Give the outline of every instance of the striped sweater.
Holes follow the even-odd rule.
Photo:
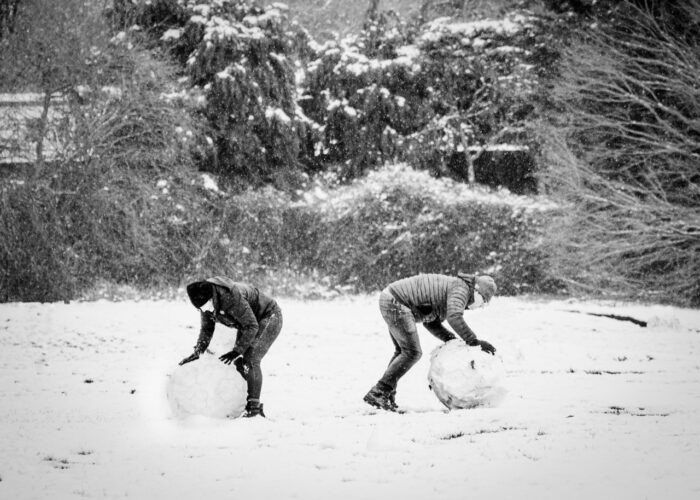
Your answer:
[[[421,322],[432,332],[441,338],[454,337],[440,324],[445,320],[456,333],[469,345],[474,345],[478,339],[464,319],[463,315],[472,295],[473,284],[468,279],[438,274],[420,274],[393,282],[387,287],[392,296],[403,305],[411,309],[416,322]]]

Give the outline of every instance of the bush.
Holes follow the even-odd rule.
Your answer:
[[[125,18],[140,24],[178,59],[189,78],[186,97],[197,101],[209,127],[206,133],[213,147],[202,163],[205,169],[222,174],[239,186],[271,184],[290,190],[300,187],[304,172],[317,172],[339,167],[343,177],[349,180],[385,163],[399,160],[436,174],[476,182],[473,164],[494,144],[517,144],[527,153],[532,137],[525,123],[536,113],[535,90],[543,65],[550,61],[542,56],[543,26],[538,18],[513,13],[504,19],[451,23],[442,19],[423,25],[405,21],[391,12],[372,12],[359,34],[319,45],[288,21],[287,11],[276,4],[261,8],[240,0],[201,3],[182,0],[160,0],[136,4]],[[520,191],[531,191],[532,184],[524,179]],[[496,184],[503,175],[485,177]],[[498,159],[495,167],[507,170]],[[467,165],[466,169],[454,169],[454,165]]]
[[[190,280],[223,273],[277,292],[328,295],[329,290],[373,291],[396,279],[419,272],[479,271],[494,274],[504,294],[557,289],[541,265],[540,239],[543,218],[550,213],[533,199],[468,187],[399,165],[365,175],[363,170],[397,156],[417,130],[444,134],[430,150],[438,163],[464,146],[463,114],[486,104],[462,93],[463,82],[455,75],[438,82],[444,94],[430,90],[430,82],[441,69],[438,63],[427,74],[414,67],[419,50],[406,44],[412,35],[399,24],[386,23],[361,44],[339,55],[325,48],[310,82],[319,90],[331,89],[306,103],[322,122],[320,127],[296,108],[288,32],[281,11],[257,9],[239,1],[212,3],[209,10],[193,1],[162,0],[138,4],[146,9],[134,18],[133,2],[120,2],[125,11],[112,13],[126,29],[134,19],[141,22],[186,63],[187,83],[178,78],[182,69],[168,65],[151,45],[143,51],[141,30],[123,30],[94,55],[95,80],[70,99],[70,118],[58,137],[62,145],[60,161],[23,182],[4,182],[0,191],[0,256],[0,300],[54,300],[81,297],[96,286],[176,287]],[[312,167],[341,164],[340,178],[294,192],[289,186],[304,184],[295,159],[299,156]],[[196,166],[218,161],[220,177],[254,185],[274,180],[277,187],[233,192],[210,186],[215,177],[196,173]],[[496,129],[490,111],[469,122],[481,142]],[[454,126],[440,132],[429,124],[456,111]],[[427,37],[424,49],[438,39],[458,43],[450,29],[441,27],[437,38]],[[468,77],[475,94],[492,92],[493,78],[486,86]],[[436,45],[449,65],[460,62],[449,57],[450,49]],[[425,148],[413,148],[415,163]],[[498,116],[512,116],[499,107]]]
[[[311,290],[320,295],[322,289],[362,292],[374,291],[399,278],[421,272],[454,273],[458,271],[487,272],[495,276],[502,294],[558,291],[558,284],[550,280],[544,268],[540,242],[544,220],[554,207],[536,199],[480,189],[472,189],[450,180],[432,178],[426,173],[399,165],[382,169],[345,186],[329,181],[311,186],[298,201],[274,188],[237,194],[226,199],[218,222],[206,239],[208,244],[192,277],[223,273],[289,293],[305,293]],[[318,286],[300,285],[312,279]]]
[[[647,297],[684,305],[700,306],[700,221],[697,208],[700,201],[700,176],[698,172],[698,152],[700,148],[700,95],[697,84],[700,74],[700,57],[697,28],[679,29],[680,19],[696,18],[700,13],[700,1],[647,5],[638,8],[633,2],[622,2],[612,22],[588,33],[587,37],[567,51],[554,95],[563,112],[558,118],[556,131],[546,130],[545,161],[552,166],[546,177],[548,188],[564,207],[571,207],[555,219],[550,235],[553,269],[576,290],[604,292],[636,297]]]
[[[0,246],[0,289],[2,293],[0,300],[4,302],[20,300],[29,301],[46,301],[72,298],[76,290],[75,280],[67,261],[72,260],[70,250],[63,242],[63,224],[58,213],[56,197],[50,192],[38,186],[29,187],[20,183],[1,186],[0,193],[0,232],[3,236]]]
[[[208,275],[225,274],[278,293],[328,297],[340,292],[372,292],[399,278],[421,272],[453,273],[459,271],[486,272],[495,276],[502,294],[558,290],[543,268],[539,239],[544,218],[552,208],[534,199],[467,187],[449,180],[438,180],[400,165],[383,169],[349,185],[317,184],[297,199],[273,188],[230,195],[190,185],[201,180],[171,174],[157,182],[153,173],[103,190],[98,182],[90,189],[83,184],[80,195],[37,185],[15,185],[2,191],[3,214],[13,214],[0,219],[6,243],[0,247],[0,257],[7,272],[2,278],[3,300],[53,300],[74,298],[105,282],[148,288],[179,285]],[[63,188],[77,187],[63,181]]]
[[[533,100],[537,78],[535,63],[536,54],[527,48],[536,44],[541,29],[535,19],[514,14],[500,21],[486,20],[463,23],[448,23],[443,19],[417,27],[385,13],[369,22],[358,36],[316,46],[316,56],[309,65],[305,94],[300,103],[307,115],[322,126],[323,133],[315,147],[316,162],[342,164],[345,177],[352,178],[388,161],[398,159],[433,173],[474,181],[473,172],[456,172],[448,167],[452,157],[462,155],[469,164],[478,158],[487,146],[501,142],[521,144],[526,151],[530,137],[524,123],[536,112]]]
[[[68,127],[57,134],[63,155],[48,168],[25,180],[4,182],[0,194],[0,226],[5,237],[0,242],[0,260],[3,264],[0,286],[4,293],[3,300],[52,300],[74,298],[101,280],[117,283],[137,283],[143,286],[178,283],[187,270],[188,263],[199,238],[200,227],[196,222],[197,212],[212,210],[207,200],[214,195],[191,184],[202,181],[195,178],[187,131],[196,129],[187,112],[169,103],[161,95],[170,70],[167,64],[140,50],[127,49],[117,42],[105,56],[114,71],[101,86],[84,91],[83,104],[72,103]],[[120,82],[120,87],[105,85],[112,76]]]
[[[350,285],[361,291],[376,290],[399,278],[422,272],[455,273],[459,271],[488,273],[494,276],[504,294],[555,290],[556,284],[549,281],[542,267],[539,243],[544,220],[552,207],[530,198],[511,195],[504,191],[492,192],[482,188],[471,188],[451,180],[431,178],[428,174],[399,165],[374,172],[350,185],[338,188],[308,203],[320,215],[322,231],[314,264],[326,274],[332,276],[335,284]]]
[[[318,243],[318,219],[313,212],[293,202],[290,196],[284,192],[269,187],[258,191],[250,190],[221,199],[221,210],[206,236],[206,245],[197,259],[195,270],[200,274],[207,275],[226,273],[251,279],[279,270],[300,271],[306,267]]]
[[[297,112],[296,97],[296,61],[305,41],[304,33],[289,24],[286,8],[280,3],[264,7],[242,0],[232,0],[212,2],[197,2],[181,0],[159,0],[131,5],[119,18],[135,22],[144,28],[150,37],[176,57],[189,80],[182,92],[183,98],[197,104],[197,111],[205,118],[207,126],[202,147],[210,153],[203,158],[201,165],[205,170],[224,175],[228,182],[242,188],[252,185],[272,184],[289,189],[298,186],[300,179],[299,157],[304,147],[307,123]]]

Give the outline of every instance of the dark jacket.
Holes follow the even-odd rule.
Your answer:
[[[416,322],[421,322],[434,334],[440,338],[455,337],[441,325],[445,319],[455,332],[468,344],[472,345],[476,343],[477,337],[465,321],[463,315],[466,308],[473,300],[474,277],[470,275],[451,276],[438,274],[420,274],[393,282],[387,287],[392,296],[400,303],[411,310]]]
[[[275,300],[261,292],[256,288],[250,285],[234,281],[221,275],[188,285],[187,289],[191,302],[199,309],[211,295],[214,308],[214,313],[202,311],[200,332],[194,352],[203,353],[209,345],[217,322],[229,327],[236,328],[238,332],[234,349],[242,354],[250,347],[258,332],[259,326],[258,322],[263,318],[279,309]],[[206,290],[208,295],[201,295],[201,290]]]

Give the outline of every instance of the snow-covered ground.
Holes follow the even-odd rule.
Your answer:
[[[446,412],[427,387],[429,352],[439,344],[425,331],[420,332],[425,356],[401,382],[396,402],[411,411],[405,414],[369,414],[361,398],[383,371],[393,349],[373,296],[325,301],[280,300],[286,320],[281,335],[264,362],[263,400],[268,419],[219,420],[196,418],[184,421],[173,418],[164,395],[167,376],[191,350],[198,332],[198,313],[185,302],[150,301],[0,305],[0,499],[122,498],[336,499],[623,499],[700,499],[700,311],[670,307],[496,298],[490,307],[464,316],[480,337],[494,343],[506,365],[508,394],[499,407]],[[232,346],[234,331],[218,326],[211,348],[218,353]],[[627,315],[650,322],[645,329],[631,322],[567,311],[571,310]]]

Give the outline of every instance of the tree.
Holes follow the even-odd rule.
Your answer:
[[[558,130],[548,130],[545,150],[551,169],[547,177],[548,188],[560,201],[564,211],[552,231],[555,272],[577,287],[587,287],[643,295],[654,293],[667,300],[687,304],[700,305],[700,216],[700,171],[700,86],[700,47],[696,36],[700,9],[700,0],[691,0],[681,5],[625,2],[611,23],[589,33],[585,40],[565,52],[560,77],[553,95],[562,112],[557,119]],[[690,21],[688,30],[677,30],[679,16]]]
[[[0,3],[0,41],[7,36],[12,35],[15,30],[15,23],[20,2],[20,0],[2,0]]]
[[[100,58],[109,36],[101,15],[104,2],[92,2],[85,0],[66,0],[59,2],[48,0],[24,0],[20,3],[15,1],[1,11],[0,23],[10,19],[12,28],[7,30],[0,56],[0,89],[13,92],[39,92],[42,96],[42,112],[33,129],[36,155],[36,174],[40,173],[44,165],[44,143],[49,127],[49,108],[57,94],[76,96],[79,85],[88,86],[92,80],[101,76],[93,71],[96,59]]]

